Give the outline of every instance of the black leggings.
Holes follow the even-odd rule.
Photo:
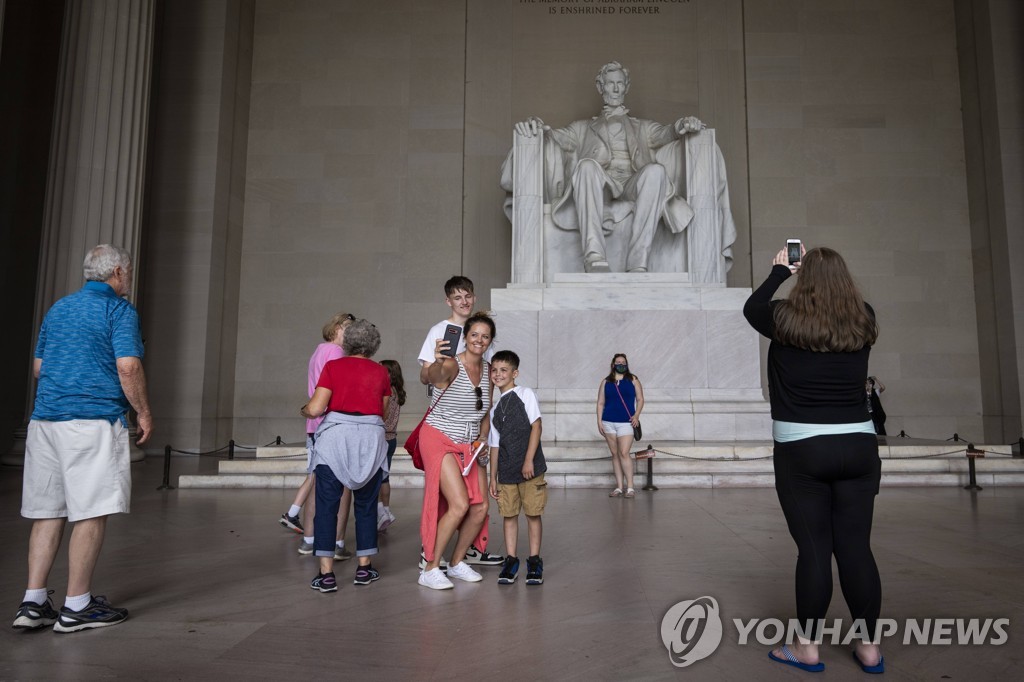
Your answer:
[[[818,640],[821,621],[825,618],[832,594],[832,554],[836,558],[841,588],[853,619],[864,619],[868,633],[873,637],[880,611],[881,597],[880,576],[870,548],[874,498],[878,494],[881,469],[876,436],[858,433],[814,437],[792,442],[774,444],[774,466],[777,492],[790,532],[798,547],[796,578],[797,615],[802,627],[810,621],[815,625],[813,639]]]

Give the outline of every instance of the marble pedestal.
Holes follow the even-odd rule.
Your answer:
[[[644,388],[646,404],[641,416],[645,442],[701,440],[705,441],[771,440],[771,421],[760,378],[759,336],[742,317],[742,307],[751,290],[710,284],[692,285],[686,273],[608,274],[561,273],[546,284],[514,284],[490,291],[497,329],[496,348],[514,350],[521,359],[519,384],[535,388],[542,408],[544,441],[598,441],[596,406],[599,385],[609,371],[613,354],[625,353]]]

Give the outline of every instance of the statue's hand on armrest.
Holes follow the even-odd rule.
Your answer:
[[[524,137],[534,137],[540,132],[550,130],[549,126],[545,125],[543,121],[537,117],[531,117],[525,121],[516,123],[514,127],[515,132]]]
[[[690,116],[679,119],[676,123],[676,132],[681,135],[698,132],[706,128],[706,124],[702,123],[697,117],[691,116]]]

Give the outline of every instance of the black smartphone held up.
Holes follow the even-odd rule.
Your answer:
[[[793,264],[800,261],[802,257],[801,250],[801,241],[798,239],[787,239],[787,255],[789,264]]]
[[[447,349],[442,349],[441,353],[446,356],[455,358],[462,332],[462,328],[449,323],[446,327],[443,338],[449,345]]]

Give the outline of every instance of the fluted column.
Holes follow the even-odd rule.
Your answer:
[[[155,0],[72,0],[66,4],[45,204],[36,295],[34,327],[37,331],[47,310],[58,299],[80,288],[83,282],[82,263],[87,250],[98,243],[110,243],[129,249],[134,263],[138,263],[148,116],[151,82]],[[26,416],[31,413],[35,383],[30,381],[26,403]],[[16,435],[15,451],[24,447],[23,432]]]
[[[0,51],[2,51],[2,43],[3,27],[5,12],[5,0],[0,0]]]
[[[82,260],[88,248],[99,243],[112,243],[130,250],[134,263],[138,260],[151,71],[155,0],[78,0],[67,3],[47,188],[35,314],[36,329],[52,302],[82,286]]]

